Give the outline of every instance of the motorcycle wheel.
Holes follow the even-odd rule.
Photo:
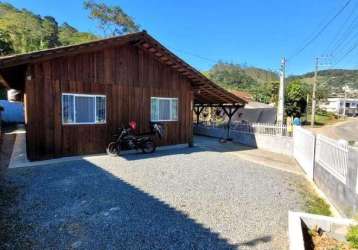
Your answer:
[[[107,154],[111,156],[118,156],[120,152],[120,150],[119,146],[116,142],[113,142],[109,143],[106,149]]]
[[[149,141],[145,142],[142,149],[143,153],[148,154],[148,153],[152,153],[156,150],[156,146],[153,141]]]

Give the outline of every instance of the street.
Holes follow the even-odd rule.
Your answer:
[[[310,130],[315,131],[313,132],[319,133],[331,138],[336,139],[343,139],[349,141],[358,141],[358,118],[349,118],[345,121],[344,121],[337,123],[333,125],[330,125],[317,128],[310,128]]]

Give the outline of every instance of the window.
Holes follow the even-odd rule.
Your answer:
[[[178,119],[178,98],[168,98],[156,97],[152,97],[151,100],[151,121],[177,121]]]
[[[73,94],[62,94],[62,124],[101,124],[106,123],[106,97],[101,95],[95,95]]]

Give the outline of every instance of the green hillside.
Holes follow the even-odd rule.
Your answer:
[[[250,91],[255,89],[259,85],[274,81],[278,81],[278,76],[273,72],[266,70],[254,67],[248,67],[242,66],[238,64],[234,64],[219,62],[213,66],[210,70],[204,73],[205,75],[218,84],[224,87],[229,89],[240,90],[245,90]]]
[[[51,48],[59,46],[84,42],[97,39],[97,36],[87,32],[80,32],[70,25],[66,23],[59,25],[55,18],[48,16],[41,17],[25,9],[18,9],[10,4],[0,1],[0,56],[17,53],[24,53],[36,50]]]
[[[343,92],[342,88],[345,86],[348,86],[353,89],[358,89],[358,70],[333,69],[323,70],[318,72],[318,83],[326,85],[330,93],[339,93]],[[313,71],[305,74],[297,76],[292,76],[288,77],[288,80],[299,79],[310,84],[313,84],[314,75]]]
[[[273,91],[277,88],[277,83],[279,80],[278,75],[274,72],[254,67],[245,67],[237,64],[233,64],[220,62],[213,66],[210,70],[203,73],[216,83],[230,90],[240,90],[249,92],[253,95],[254,99],[266,102],[271,99],[264,96]],[[352,89],[358,90],[358,70],[331,69],[329,70],[323,70],[318,72],[318,91],[322,93],[325,92],[324,96],[337,94],[341,94],[344,86],[348,86]],[[313,84],[314,75],[313,71],[305,74],[290,76],[286,79],[288,83],[298,79],[300,82],[308,85],[308,87]]]

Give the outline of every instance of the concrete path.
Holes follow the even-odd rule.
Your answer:
[[[301,211],[304,204],[301,186],[308,184],[303,176],[289,171],[283,167],[268,167],[250,162],[242,157],[257,158],[262,151],[248,154],[240,152],[256,152],[236,144],[219,144],[217,140],[197,138],[195,147],[163,150],[151,155],[132,154],[121,157],[95,156],[86,159],[36,166],[9,169],[7,180],[18,193],[18,202],[8,209],[11,218],[20,218],[11,222],[11,227],[16,229],[4,244],[17,244],[12,248],[23,248],[42,249],[46,248],[67,249],[71,248],[86,249],[233,249],[287,249],[287,223],[289,210]]]
[[[217,139],[207,137],[197,136],[195,138],[195,144],[211,149],[233,155],[240,158],[240,159],[256,163],[264,166],[269,167],[288,172],[300,175],[304,174],[299,165],[294,158],[288,156],[283,154],[274,153],[269,151],[264,150],[245,146],[238,143],[229,142],[225,143],[219,143]]]

